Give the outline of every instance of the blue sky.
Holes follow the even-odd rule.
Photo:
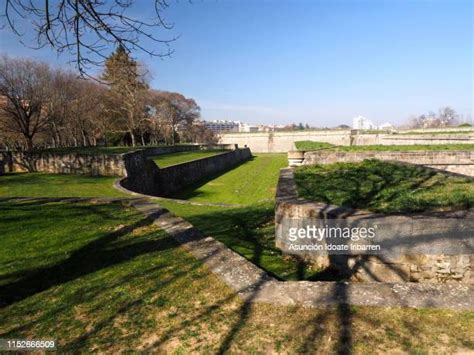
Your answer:
[[[172,57],[161,60],[137,53],[138,59],[146,64],[153,75],[152,86],[158,89],[180,92],[197,100],[201,107],[203,118],[240,120],[250,123],[278,123],[303,122],[315,126],[333,126],[344,123],[350,124],[353,116],[364,115],[377,123],[390,122],[401,125],[410,115],[435,111],[442,106],[450,105],[463,115],[473,115],[473,0],[356,0],[218,1],[172,2],[163,15],[176,26],[170,32],[158,30],[157,36],[164,38],[180,35],[179,39],[171,45],[175,52]],[[22,47],[13,35],[2,30],[0,44],[2,52],[17,56],[27,56],[63,65],[70,59],[65,55],[58,58],[50,49],[37,51]],[[146,1],[138,1],[135,11],[138,16],[149,17],[151,9]]]

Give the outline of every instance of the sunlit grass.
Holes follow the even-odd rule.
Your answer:
[[[252,159],[222,174],[212,177],[193,186],[175,195],[175,197],[192,201],[205,202],[248,205],[264,201],[274,200],[280,169],[287,166],[287,154],[256,154]]]
[[[191,161],[209,157],[213,156],[227,152],[226,150],[221,150],[215,149],[217,150],[206,150],[188,151],[172,153],[166,154],[150,157],[158,166],[162,168]]]
[[[0,197],[123,197],[130,196],[117,190],[113,186],[116,177],[108,177],[64,174],[27,173],[13,173],[0,176]]]

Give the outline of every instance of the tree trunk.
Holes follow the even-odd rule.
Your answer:
[[[132,146],[135,147],[136,145],[135,134],[134,136],[133,130],[130,129],[129,131],[131,138],[132,142]]]
[[[26,139],[27,146],[27,150],[29,151],[33,150],[33,137],[29,136],[27,136]]]
[[[81,133],[83,142],[83,146],[86,147],[87,145],[87,140],[84,130],[81,130]]]

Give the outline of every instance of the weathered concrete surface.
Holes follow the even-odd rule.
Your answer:
[[[155,220],[154,223],[176,239],[181,245],[203,263],[214,273],[218,276],[241,297],[250,302],[261,302],[282,305],[301,305],[311,307],[324,307],[329,305],[346,304],[364,306],[427,308],[438,308],[464,310],[474,310],[474,286],[457,283],[453,284],[388,283],[347,283],[331,282],[279,281],[269,275],[246,259],[234,252],[218,241],[203,234],[189,223],[150,201],[142,200],[132,202],[133,206]]]

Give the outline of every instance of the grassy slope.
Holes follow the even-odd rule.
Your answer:
[[[453,144],[431,145],[373,145],[351,146],[336,146],[326,143],[311,141],[300,141],[295,143],[295,145],[298,150],[317,150],[331,148],[336,151],[347,152],[384,151],[418,151],[423,150],[427,151],[462,150],[474,150],[474,144]]]
[[[0,177],[0,197],[96,197],[120,197],[129,196],[115,189],[113,186],[116,177],[94,177],[83,175],[58,174],[58,175],[38,173],[16,173],[14,174],[7,174]]]
[[[198,185],[179,193],[176,197],[193,201],[222,203],[233,204],[244,204],[249,205],[264,200],[273,200],[278,179],[279,173],[279,169],[287,166],[287,159],[286,154],[256,154],[253,159],[242,164],[226,173],[203,182]]]
[[[334,145],[329,143],[305,140],[306,141],[297,141],[295,142],[295,146],[297,150],[316,150],[334,147]]]
[[[189,151],[173,153],[156,156],[150,158],[160,167],[165,167],[182,163],[190,161],[204,158],[212,156],[226,152],[226,150],[203,150],[201,151]]]
[[[356,146],[339,146],[334,149],[340,151],[350,151],[348,152],[356,151],[354,152],[361,151],[418,151],[422,150],[429,151],[457,150],[474,150],[474,144],[445,144],[441,145],[378,145]]]
[[[61,352],[117,352],[129,349],[171,353],[211,353],[227,351],[250,353],[261,352],[306,353],[311,351],[357,353],[397,351],[420,353],[435,351],[447,353],[466,352],[473,347],[471,331],[474,318],[473,312],[355,307],[326,308],[321,310],[298,307],[283,307],[260,304],[245,304],[220,281],[139,213],[116,204],[57,203],[0,201],[0,218],[1,233],[0,264],[0,338],[57,338]]]
[[[337,163],[329,165],[305,166],[298,168],[295,173],[295,178],[300,196],[311,200],[323,202],[328,204],[352,207],[387,213],[424,211],[449,208],[458,209],[474,207],[474,182],[469,179],[451,176],[421,167],[397,164],[375,160],[366,160],[361,163]]]

